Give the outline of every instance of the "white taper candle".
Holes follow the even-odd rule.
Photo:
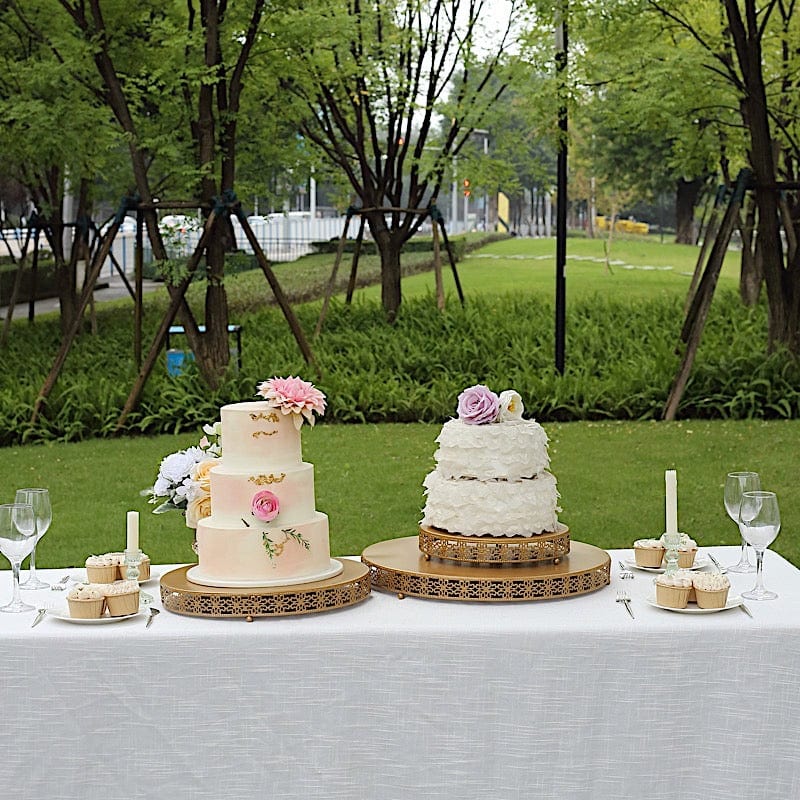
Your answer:
[[[139,512],[135,511],[127,511],[127,533],[126,548],[127,550],[138,551],[139,547]]]
[[[666,534],[678,534],[677,517],[677,475],[675,470],[667,470],[665,474],[666,494]]]

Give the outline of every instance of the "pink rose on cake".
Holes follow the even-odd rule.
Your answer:
[[[275,377],[259,384],[257,391],[259,395],[265,398],[270,406],[278,409],[284,414],[294,414],[294,424],[298,430],[301,426],[304,418],[312,427],[315,422],[314,414],[323,415],[326,407],[325,395],[317,389],[309,382],[304,381],[298,377],[281,378]]]
[[[278,516],[280,509],[280,505],[278,497],[273,493],[267,490],[263,490],[256,493],[253,497],[251,503],[251,513],[258,519],[264,522],[269,522],[273,520]]]
[[[497,420],[500,409],[500,402],[497,395],[484,385],[479,384],[466,389],[459,395],[457,411],[459,417],[464,423],[474,425],[491,423]]]

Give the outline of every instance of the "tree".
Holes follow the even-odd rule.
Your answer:
[[[41,0],[36,6],[44,15],[33,25],[26,10],[11,0],[16,15],[60,57],[59,41],[72,36],[71,47],[79,50],[94,72],[93,95],[112,116],[129,152],[131,181],[129,193],[135,193],[142,210],[154,258],[165,267],[169,263],[158,225],[156,198],[164,192],[181,192],[208,213],[233,192],[236,168],[237,125],[246,69],[259,36],[267,0],[238,3],[235,8],[225,0],[191,0],[187,4],[144,2],[135,7],[101,4],[100,0]],[[210,232],[206,250],[205,334],[201,334],[200,326],[185,301],[181,301],[181,319],[201,373],[211,387],[216,386],[228,363],[228,309],[223,277],[225,252],[232,244],[231,225],[216,224]],[[169,291],[176,303],[183,290],[168,283]]]
[[[27,198],[35,208],[34,220],[46,237],[53,257],[62,331],[68,330],[75,319],[78,294],[78,261],[87,257],[90,232],[86,226],[92,211],[94,181],[99,172],[109,167],[109,155],[116,145],[114,134],[107,123],[107,114],[95,94],[96,86],[73,42],[48,29],[53,10],[34,3],[23,7],[11,4],[0,13],[0,47],[4,76],[0,88],[5,120],[0,128],[0,150],[4,175],[12,177],[25,187]],[[65,191],[77,197],[73,218],[64,218]],[[81,224],[74,238],[65,232],[76,219]]]
[[[508,21],[491,41],[490,54],[479,47],[489,4],[483,0],[340,0],[307,6],[285,15],[278,39],[287,44],[282,86],[295,100],[294,110],[299,130],[346,176],[381,256],[382,302],[388,318],[394,321],[401,303],[401,251],[405,242],[419,230],[425,216],[417,212],[435,200],[453,162],[507,84],[504,61],[519,3],[512,2]],[[450,122],[443,136],[437,136],[439,112]]]
[[[769,311],[769,346],[784,345],[796,354],[800,351],[800,249],[796,246],[800,229],[800,117],[798,103],[798,68],[800,64],[797,42],[800,38],[800,15],[795,14],[795,0],[770,0],[760,3],[755,0],[709,0],[701,4],[650,0],[648,4],[670,27],[692,40],[704,56],[705,74],[713,80],[724,83],[735,96],[742,127],[746,134],[746,158],[753,175],[757,222],[752,264],[765,282]],[[743,271],[743,284],[752,278]],[[782,245],[781,228],[786,238],[787,246]]]

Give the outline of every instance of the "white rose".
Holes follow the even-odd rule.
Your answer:
[[[187,451],[179,451],[164,458],[161,463],[159,473],[159,478],[163,478],[171,484],[179,483],[184,480],[197,460],[191,452]]]
[[[515,390],[505,390],[499,394],[500,407],[499,418],[500,421],[505,421],[517,419],[521,419],[524,411],[524,406],[520,395]]]
[[[160,475],[159,476],[154,485],[153,490],[153,494],[157,497],[162,497],[167,495],[170,489],[171,485],[169,481],[168,481]]]

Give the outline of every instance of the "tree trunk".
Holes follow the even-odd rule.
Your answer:
[[[381,260],[381,295],[383,308],[390,323],[394,323],[398,314],[402,299],[401,286],[401,263],[400,256],[402,244],[397,235],[393,235],[387,226],[384,214],[380,212],[365,213],[370,230]]]
[[[675,241],[679,244],[695,244],[695,223],[694,214],[698,199],[704,184],[703,180],[699,178],[689,181],[680,178],[677,182],[676,189],[675,209],[676,217],[676,234]]]
[[[742,247],[739,292],[743,304],[749,307],[754,306],[758,300],[763,279],[763,265],[760,258],[756,258],[754,251],[753,233],[755,229],[755,205],[752,199],[747,199],[745,216],[740,228]]]
[[[745,87],[745,94],[741,104],[743,120],[748,131],[750,140],[749,157],[756,185],[755,198],[758,215],[755,251],[756,262],[763,270],[767,293],[769,312],[768,337],[770,350],[781,343],[797,353],[797,332],[789,324],[795,289],[784,268],[779,218],[778,194],[775,189],[776,173],[766,93],[762,70],[761,34],[755,0],[745,0],[743,18],[737,0],[725,0],[725,8]]]

